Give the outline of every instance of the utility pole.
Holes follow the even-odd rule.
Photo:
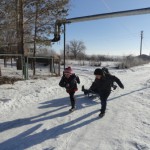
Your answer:
[[[64,68],[65,70],[66,61],[65,63],[66,59],[66,24],[64,22]]]
[[[142,54],[142,45],[143,35],[143,31],[141,31],[141,36],[140,49],[140,57]]]

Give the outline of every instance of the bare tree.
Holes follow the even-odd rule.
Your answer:
[[[76,60],[78,56],[85,53],[86,48],[83,41],[71,40],[73,41],[71,41],[67,44],[66,45],[68,51],[73,55]]]
[[[30,14],[33,14],[34,17],[32,19],[32,16],[29,20],[33,21],[34,27],[33,25],[34,31],[33,37],[34,43],[34,51],[33,56],[35,56],[36,52],[36,45],[50,45],[49,39],[49,35],[52,31],[52,27],[56,19],[60,19],[62,17],[66,16],[66,12],[64,7],[68,1],[68,0],[63,1],[57,0],[49,0],[49,3],[47,3],[44,1],[46,0],[39,0],[34,3],[36,4],[33,4],[29,7],[31,7],[31,11],[34,11]],[[33,73],[35,76],[35,61],[33,61]],[[44,2],[46,3],[42,3]]]
[[[24,44],[27,43],[33,44],[34,50],[34,54],[33,54],[35,57],[36,49],[36,45],[50,45],[49,35],[53,32],[54,24],[57,19],[61,19],[66,17],[67,13],[67,5],[69,1],[70,0],[17,0],[1,0],[0,3],[0,30],[4,30],[8,32],[8,30],[13,30],[15,36],[14,39],[17,39],[13,42],[18,46],[18,53],[20,53],[24,55]],[[2,43],[5,44],[9,43],[10,45],[10,41],[4,39]],[[2,35],[0,35],[0,39],[2,39]],[[5,37],[6,32],[3,33],[5,33],[3,37]],[[19,61],[19,65],[20,63],[22,61]]]

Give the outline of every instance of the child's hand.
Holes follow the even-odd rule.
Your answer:
[[[121,88],[124,89],[124,85],[122,85]]]

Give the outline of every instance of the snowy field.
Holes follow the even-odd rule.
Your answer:
[[[77,109],[74,113],[69,113],[70,103],[68,95],[63,88],[59,87],[58,84],[60,80],[60,77],[46,77],[42,79],[34,80],[20,81],[16,82],[12,85],[0,85],[0,150],[79,150],[150,150],[150,64],[145,65],[125,70],[115,70],[111,67],[110,72],[120,78],[126,88],[123,90],[118,88],[116,91],[112,92],[108,100],[106,115],[102,119],[98,118],[100,106],[100,101],[96,98],[94,99],[85,97],[81,91],[81,87],[83,84],[87,88],[89,87],[94,79],[93,71],[96,68],[73,66],[74,72],[80,77],[81,83],[78,87],[80,89],[76,93],[76,101]]]

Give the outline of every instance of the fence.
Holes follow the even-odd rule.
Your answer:
[[[24,57],[22,55],[16,54],[0,54],[0,67],[2,76],[15,76],[20,77],[24,79],[32,78],[32,77],[36,76],[40,77],[41,76],[59,76],[60,74],[60,60],[59,58],[55,58],[51,56],[44,57],[37,57],[39,56],[34,57],[30,56]],[[17,59],[20,57],[21,60],[22,70],[17,70]],[[35,63],[35,75],[33,75],[34,66],[33,65],[33,60]]]

